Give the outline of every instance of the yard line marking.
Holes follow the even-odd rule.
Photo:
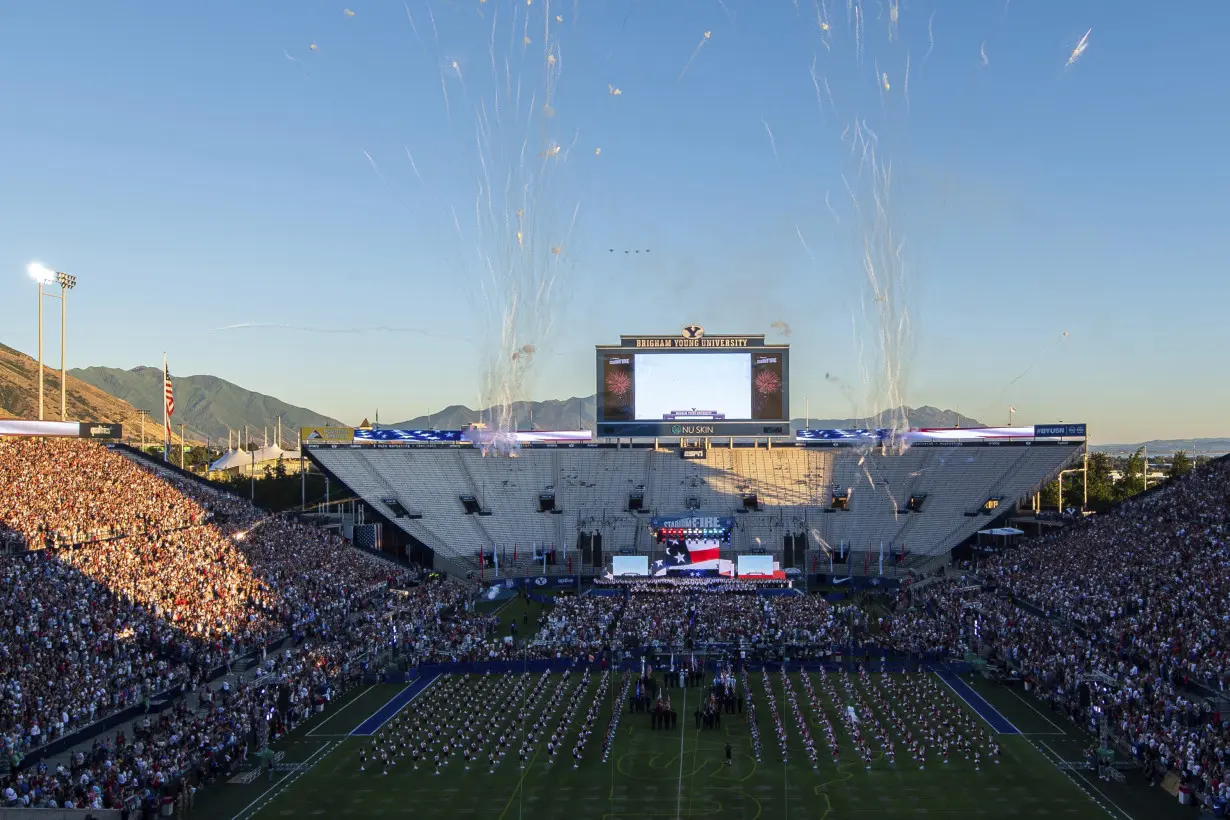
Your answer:
[[[338,716],[341,713],[361,699],[372,687],[368,686],[358,692],[346,703],[339,707],[310,730],[305,733],[305,737],[309,737],[326,736],[316,734],[318,730]]]
[[[1103,799],[1108,806],[1094,798],[1094,802],[1114,817],[1116,811],[1127,820],[1134,820],[1133,816],[1120,807],[1111,800],[1079,771],[1061,769],[1070,779],[1079,778],[1093,791]],[[1057,762],[1061,762],[1065,759],[1051,747],[1043,741],[1037,741],[1041,746],[1045,748],[1055,757]]]
[[[497,820],[502,820],[507,813],[512,804],[513,800],[520,794],[526,777],[532,769],[536,760],[541,753],[544,744],[539,743],[537,746],[526,767],[523,771],[512,794],[510,796],[503,810],[500,814]],[[550,712],[552,717],[559,713],[561,707],[557,706]],[[544,692],[543,695],[549,697],[548,693]]]
[[[1019,729],[1009,721],[985,699],[978,695],[976,691],[966,685],[974,695],[978,696],[981,701],[1010,728],[1011,732],[1003,732],[996,728],[993,722],[969,700],[941,674],[933,671],[937,678],[958,697],[984,722],[994,731],[998,734],[1022,734]]]
[[[372,715],[365,719],[350,732],[348,736],[370,736],[375,734],[385,725],[435,683],[441,676],[437,674],[424,682],[422,677],[407,685],[395,695],[378,708]],[[384,712],[417,686],[421,688],[411,693],[404,703],[397,704],[385,718],[374,728],[370,726]]]
[[[676,820],[681,820],[682,781],[684,752],[684,743],[686,735],[686,720],[681,721],[680,758],[677,785],[677,805]],[[683,700],[680,714],[686,716],[686,709],[687,687],[684,688]]]
[[[1008,691],[1021,701],[1052,727],[1057,730],[1057,734],[1063,736],[1068,735],[1063,729],[1048,718],[1027,699],[1012,688],[1008,686]],[[1035,734],[1045,734],[1043,733],[1032,733]]]
[[[302,768],[292,773],[288,773],[276,782],[235,815],[233,820],[238,820],[245,815],[268,795],[276,789],[283,789],[291,784],[285,782],[289,779],[297,780],[302,774],[315,765],[322,759],[321,752],[327,753],[339,743],[335,741],[331,743],[326,743],[321,746],[300,764]],[[266,804],[261,803],[261,808]],[[316,758],[315,763],[312,758]]]

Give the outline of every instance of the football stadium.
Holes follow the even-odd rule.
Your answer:
[[[1228,820],[1230,799],[1230,281],[1220,240],[1230,213],[1225,82],[1230,2],[1201,2],[1198,17],[1091,0],[961,3],[938,0],[449,0],[142,3],[6,2],[0,5],[0,157],[0,414],[0,820]]]
[[[301,478],[323,472],[337,498],[274,515],[222,487],[121,442],[118,424],[0,420],[0,535],[3,545],[3,797],[6,812],[75,811],[74,817],[540,817],[1113,817],[1125,820],[1193,816],[1193,804],[1221,812],[1228,785],[1225,624],[1230,617],[1230,460],[1211,461],[1098,514],[1043,507],[1042,487],[1057,479],[1082,482],[1089,458],[1085,424],[963,428],[792,429],[788,348],[757,335],[715,336],[692,324],[681,333],[629,337],[596,348],[597,422],[593,429],[521,430],[480,422],[459,430],[315,427],[300,430]]]

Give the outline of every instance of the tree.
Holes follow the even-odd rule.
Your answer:
[[[1122,471],[1122,479],[1116,484],[1116,495],[1121,500],[1129,498],[1143,490],[1145,473],[1144,456],[1144,450],[1142,446],[1124,461]]]
[[[1174,453],[1172,461],[1170,473],[1171,477],[1179,477],[1190,474],[1194,465],[1185,450],[1179,450]]]
[[[1106,453],[1098,452],[1089,455],[1088,464],[1088,501],[1090,506],[1100,508],[1113,503],[1115,494],[1114,484],[1112,476],[1112,461]]]
[[[1042,488],[1041,493],[1041,505],[1043,510],[1055,508],[1059,505],[1059,484],[1057,480],[1049,483]]]

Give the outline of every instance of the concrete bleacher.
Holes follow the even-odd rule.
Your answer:
[[[731,553],[755,548],[779,553],[784,535],[806,532],[812,547],[848,545],[857,553],[879,552],[881,542],[897,553],[904,542],[912,564],[943,553],[984,527],[999,513],[980,512],[989,496],[1003,496],[1003,511],[1033,493],[1083,451],[1077,446],[930,446],[907,449],[901,453],[851,448],[711,448],[703,459],[683,459],[676,449],[630,448],[523,449],[517,458],[487,457],[469,448],[316,448],[311,451],[318,462],[410,535],[441,554],[472,562],[482,547],[518,545],[518,566],[527,562],[532,542],[574,550],[579,532],[601,533],[606,555],[623,550],[650,552],[654,547],[647,536],[648,517],[689,511],[737,518]],[[485,514],[466,514],[459,496],[474,494]],[[539,512],[539,495],[551,491],[558,514]],[[383,498],[392,498],[418,518],[396,518]],[[644,492],[644,513],[628,512],[628,499],[636,491]],[[830,510],[834,492],[849,492],[848,510]],[[905,511],[912,494],[926,494],[922,512]],[[754,492],[759,509],[743,512],[743,497]]]

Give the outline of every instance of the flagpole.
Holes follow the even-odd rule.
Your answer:
[[[164,351],[163,382],[163,388],[162,392],[163,396],[164,422],[163,426],[164,434],[164,462],[169,461],[169,419],[166,396],[167,370],[167,358]]]

